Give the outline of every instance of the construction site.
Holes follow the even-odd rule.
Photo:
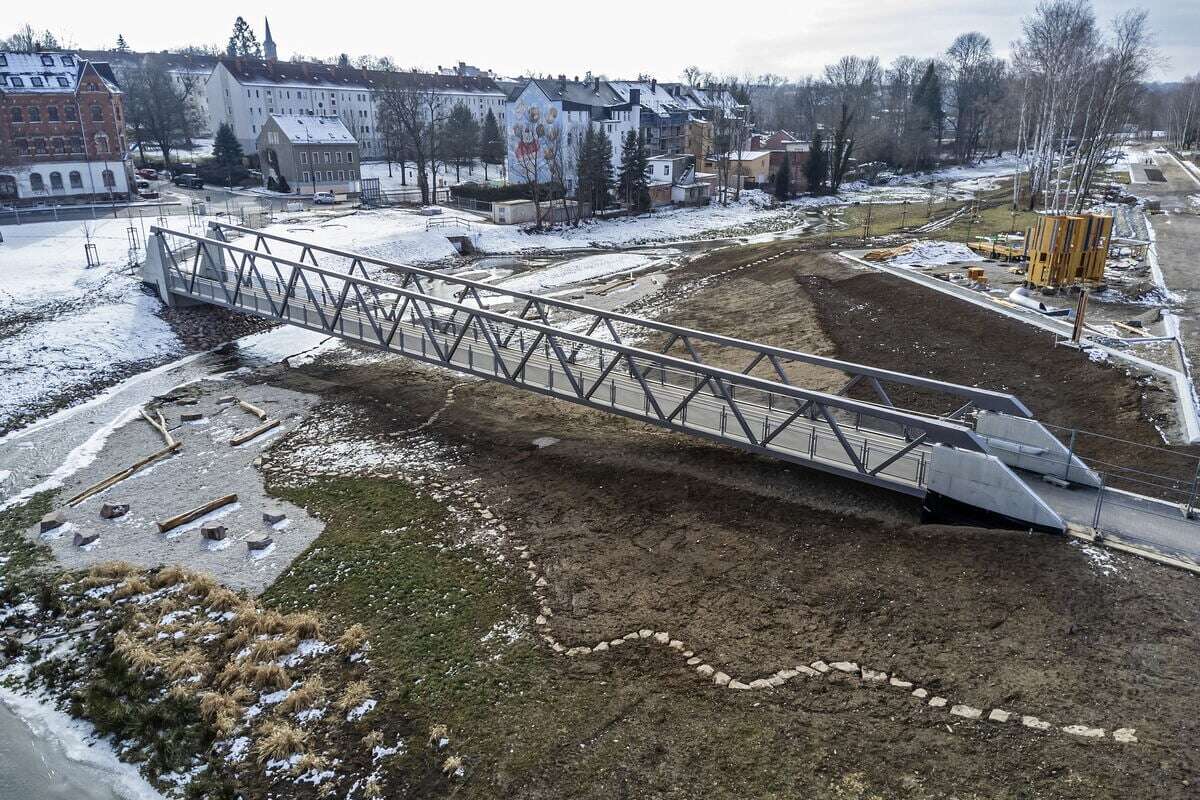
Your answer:
[[[1017,214],[1001,204],[1006,184],[962,202],[930,202],[928,218],[894,202],[795,211],[768,228],[500,260],[493,251],[420,266],[380,250],[331,244],[325,226],[353,224],[352,216],[253,229],[227,221],[153,226],[137,280],[179,320],[226,312],[260,320],[265,330],[118,383],[97,399],[0,438],[11,501],[0,514],[9,591],[25,591],[62,611],[42,617],[36,601],[2,619],[36,686],[63,689],[72,708],[141,764],[157,790],[214,796],[365,797],[1193,797],[1198,787],[1194,680],[1200,450],[1189,364],[1143,208],[1116,203],[1089,215]],[[84,632],[70,658],[40,658],[45,636]]]

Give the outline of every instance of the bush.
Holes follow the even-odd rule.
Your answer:
[[[516,183],[498,187],[480,184],[467,183],[450,188],[453,197],[471,199],[489,202],[493,202],[522,199],[533,199],[532,185],[525,183]],[[551,191],[557,197],[562,197],[562,188],[556,184],[538,184],[538,196],[543,200],[550,196]]]
[[[209,162],[198,166],[196,173],[205,183],[217,186],[226,186],[228,181],[233,185],[238,185],[250,177],[247,169],[239,165],[230,169],[215,162]]]

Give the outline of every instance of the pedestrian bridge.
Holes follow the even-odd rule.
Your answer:
[[[243,311],[530,391],[921,498],[929,508],[963,506],[999,515],[1027,527],[1063,532],[1068,523],[1029,482],[1029,475],[1053,475],[1081,486],[1098,486],[1101,478],[1062,444],[1012,395],[770,346],[523,292],[232,225],[212,222],[204,235],[153,226],[142,275],[169,305],[205,303]],[[808,388],[796,376],[802,369],[823,368],[845,376],[840,390],[831,392]],[[893,398],[919,396],[942,399],[947,410],[941,416],[907,409]]]

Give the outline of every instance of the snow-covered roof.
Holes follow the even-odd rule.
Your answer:
[[[740,152],[732,151],[727,154],[728,161],[753,161],[761,158],[770,156],[772,151],[758,151],[748,150]]]
[[[356,140],[338,117],[332,117],[272,114],[271,118],[290,142],[294,144],[355,144]]]
[[[650,81],[610,81],[609,85],[628,103],[630,89],[638,89],[640,93],[640,104],[643,109],[661,115],[685,112],[689,106],[680,98],[674,96],[666,85]]]
[[[0,52],[0,91],[7,93],[15,92],[30,93],[59,93],[76,90],[80,61],[74,54],[54,52],[50,53]]]

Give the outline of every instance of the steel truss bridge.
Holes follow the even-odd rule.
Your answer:
[[[211,223],[205,236],[153,226],[142,277],[170,304],[206,303],[243,311],[519,388],[912,495],[981,509],[1042,529],[1063,530],[1066,524],[1011,468],[1068,476],[1071,481],[1094,485],[1095,475],[1033,418],[1030,411],[1012,395],[770,346],[518,291],[229,224]],[[844,384],[835,393],[804,387],[797,374],[820,368],[844,375]],[[915,393],[942,398],[947,410],[938,416],[903,408],[892,397]]]

